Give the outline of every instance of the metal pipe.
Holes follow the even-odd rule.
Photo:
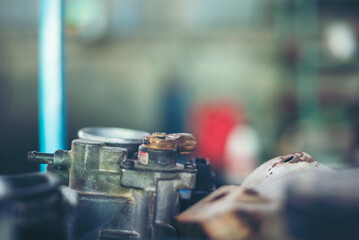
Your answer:
[[[65,78],[64,49],[64,0],[40,0],[39,19],[39,47],[38,45],[39,56],[39,132],[40,152],[53,152],[59,149],[66,149],[67,127],[66,121]],[[46,172],[46,164],[40,164],[40,172]]]
[[[32,163],[49,164],[53,164],[54,160],[54,154],[44,153],[37,152],[35,151],[31,151],[33,152],[29,152],[27,158],[28,162]]]

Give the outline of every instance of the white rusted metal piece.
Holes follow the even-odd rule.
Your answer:
[[[290,154],[274,158],[264,163],[257,168],[245,179],[241,185],[242,188],[246,188],[255,190],[261,195],[269,199],[281,199],[284,191],[287,184],[291,179],[309,171],[321,170],[324,171],[333,171],[333,170],[315,160],[312,156],[304,152],[296,152]]]
[[[198,237],[201,235],[188,235],[188,229],[191,229],[190,234],[195,234],[196,230],[200,233],[211,239],[287,239],[288,236],[284,236],[285,232],[281,225],[280,211],[282,204],[283,194],[287,184],[294,177],[306,172],[324,170],[333,171],[327,167],[320,164],[308,154],[303,152],[298,152],[272,159],[264,163],[256,169],[246,178],[241,186],[225,186],[220,188],[178,216],[176,218],[180,232],[191,237]]]

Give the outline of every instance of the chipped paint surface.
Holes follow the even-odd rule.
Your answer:
[[[281,228],[279,212],[282,202],[283,194],[287,184],[293,178],[308,172],[321,170],[326,171],[334,171],[329,168],[320,164],[312,157],[308,154],[303,152],[296,152],[290,154],[278,157],[270,160],[264,163],[252,172],[244,181],[241,186],[223,186],[205,198],[176,217],[177,223],[188,225],[193,224],[201,227],[209,239],[269,239],[287,239],[284,229]]]
[[[271,169],[275,167],[280,164],[286,163],[293,164],[301,162],[307,162],[309,163],[316,162],[319,164],[313,157],[306,153],[302,152],[297,152],[293,153],[283,156],[280,157],[280,161],[277,162],[272,165]]]
[[[253,189],[257,191],[260,195],[264,196],[270,199],[281,199],[287,182],[291,178],[295,177],[304,172],[311,171],[316,169],[323,170],[329,170],[329,168],[323,165],[321,165],[310,155],[304,152],[296,152],[269,160],[261,165],[250,174],[243,182],[241,186],[247,188]]]

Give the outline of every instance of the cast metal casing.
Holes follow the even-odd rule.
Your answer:
[[[184,165],[177,163],[178,155],[188,153],[194,150],[196,142],[192,134],[176,134],[154,133],[153,135],[144,137],[143,142],[139,149],[139,158],[127,159],[128,152],[126,148],[122,148],[107,142],[96,141],[96,137],[91,139],[80,139],[74,140],[70,151],[59,150],[52,154],[29,152],[28,161],[38,163],[49,163],[54,172],[59,173],[66,183],[68,177],[69,187],[80,194],[80,213],[74,227],[77,239],[114,239],[119,237],[144,238],[155,239],[155,238],[175,236],[175,231],[169,223],[178,210],[179,189],[195,189],[196,167],[192,162]]]

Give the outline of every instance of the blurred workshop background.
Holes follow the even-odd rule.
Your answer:
[[[230,182],[234,178],[244,176],[260,163],[273,157],[296,151],[306,151],[320,162],[336,167],[359,163],[359,57],[358,53],[359,35],[359,1],[329,0],[304,1],[294,0],[151,0],[67,0],[66,5],[66,58],[68,147],[80,128],[90,126],[108,126],[130,128],[148,131],[181,132],[191,132],[198,138],[197,156],[209,158],[213,167],[224,172]],[[0,174],[34,171],[38,169],[26,163],[26,152],[39,149],[38,139],[38,1],[18,0],[0,0]]]

